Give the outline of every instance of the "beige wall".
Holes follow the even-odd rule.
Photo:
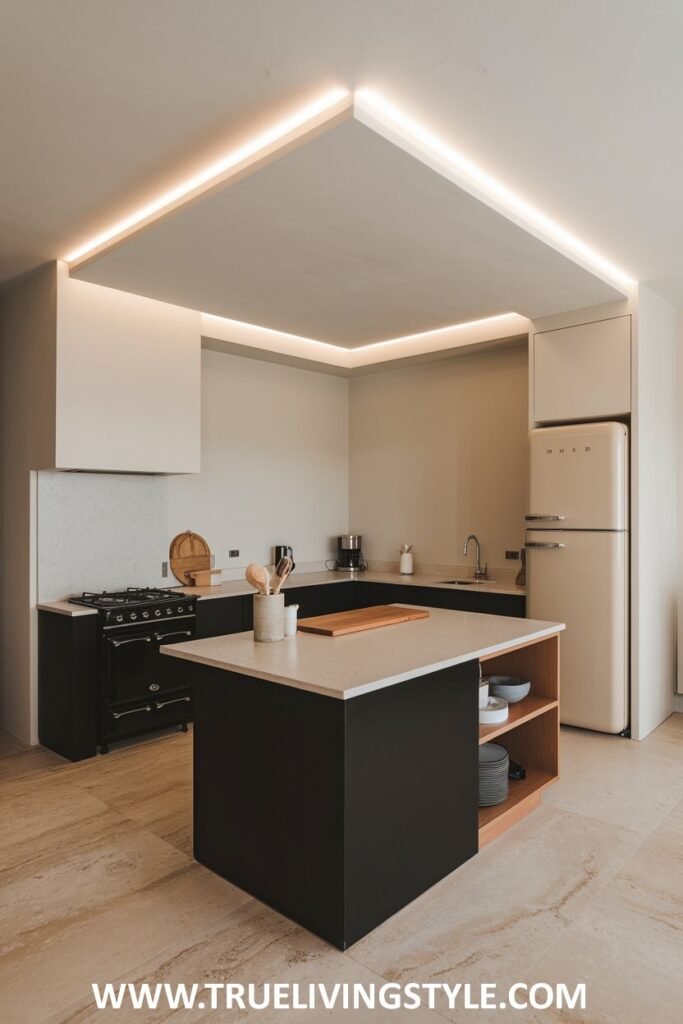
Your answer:
[[[482,558],[494,567],[515,567],[517,563],[504,561],[505,548],[519,549],[523,541],[527,483],[527,413],[528,359],[525,345],[351,379],[350,383],[349,530],[363,534],[365,556],[378,561],[397,561],[400,543],[413,543],[417,563],[463,564],[462,546],[466,536],[474,531],[482,543]]]
[[[198,475],[168,478],[168,537],[186,529],[194,529],[208,539],[219,567],[244,566],[251,561],[270,562],[272,544],[292,544],[297,563],[321,561],[331,556],[331,537],[347,529],[348,501],[348,380],[336,377],[207,350],[202,353],[202,469]],[[240,548],[240,559],[228,560],[229,548]]]
[[[206,537],[219,567],[242,568],[250,561],[270,561],[272,543],[288,543],[294,546],[297,562],[321,562],[331,555],[330,537],[347,529],[348,383],[342,379],[205,350],[202,355],[202,471],[196,475],[170,476],[46,472],[38,474],[38,575],[40,600],[53,600],[82,589],[111,589],[131,585],[174,585],[176,580],[161,578],[161,562],[167,559],[170,537],[188,528]],[[228,560],[229,548],[240,548],[240,559]]]
[[[634,381],[631,460],[632,472],[631,535],[632,557],[632,674],[631,727],[634,738],[643,739],[672,712],[676,670],[676,560],[677,556],[676,431],[677,397],[676,374],[677,320],[675,309],[648,288],[640,284],[635,322],[633,358]]]
[[[55,411],[54,381],[56,350],[56,272],[53,264],[36,273],[5,294],[0,301],[0,435],[2,515],[0,521],[1,608],[0,613],[0,662],[2,674],[0,690],[0,726],[25,743],[36,742],[36,618],[35,605],[36,573],[34,544],[35,518],[34,470],[53,464]]]

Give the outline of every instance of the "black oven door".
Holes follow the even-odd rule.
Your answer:
[[[173,629],[170,624],[167,628],[163,628],[106,636],[103,641],[104,678],[107,704],[117,706],[137,701],[149,701],[154,705],[165,698],[167,694],[191,689],[191,664],[159,653],[159,645],[186,641],[193,637],[193,629],[185,627]]]

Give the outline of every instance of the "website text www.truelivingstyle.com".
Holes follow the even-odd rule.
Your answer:
[[[571,987],[561,983],[516,983],[501,989],[496,983],[460,984],[407,982],[361,983],[305,983],[276,982],[259,984],[212,982],[186,984],[117,982],[91,985],[96,1008],[112,1010],[129,1009],[139,1010],[160,1009],[179,1010],[312,1010],[390,1010],[444,1009],[499,1010],[586,1009],[586,984],[582,983]]]

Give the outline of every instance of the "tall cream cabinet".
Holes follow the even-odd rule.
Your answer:
[[[532,347],[533,371],[533,418],[537,424],[585,421],[627,415],[631,409],[631,315],[624,315],[533,334]]]

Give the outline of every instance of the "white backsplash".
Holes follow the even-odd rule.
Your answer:
[[[39,600],[55,600],[83,590],[119,589],[132,585],[152,586],[166,584],[161,575],[161,561],[168,558],[168,541],[166,521],[166,479],[162,477],[41,471],[38,475],[38,541],[37,552]]]

